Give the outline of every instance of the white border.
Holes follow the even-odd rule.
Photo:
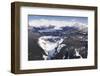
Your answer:
[[[30,69],[37,69],[50,68],[65,67],[85,66],[89,66],[94,65],[94,11],[78,10],[65,9],[49,8],[33,7],[21,7],[20,10],[20,32],[21,30],[20,35],[20,68],[21,70]],[[51,15],[66,16],[77,16],[88,17],[88,58],[86,59],[78,59],[74,60],[76,59],[59,60],[55,60],[41,61],[28,61],[28,30],[27,32],[28,26],[28,14],[44,15]]]

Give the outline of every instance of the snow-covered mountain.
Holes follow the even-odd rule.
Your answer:
[[[53,55],[55,52],[56,47],[61,46],[59,45],[64,44],[68,46],[68,45],[73,46],[79,46],[85,44],[83,45],[87,44],[88,34],[88,29],[87,25],[79,22],[71,22],[64,24],[65,23],[50,24],[46,24],[46,26],[44,22],[44,24],[36,25],[38,26],[33,25],[29,25],[28,27],[28,31],[31,31],[33,33],[33,37],[36,38],[37,38],[39,46],[43,49],[48,56],[48,58],[53,56]],[[28,35],[30,35],[30,32],[28,32]],[[34,38],[33,40],[35,40]],[[82,40],[82,44],[81,42]]]
[[[69,35],[73,34],[74,35],[78,33],[78,34],[81,33],[85,33],[83,32],[87,33],[88,32],[88,28],[87,25],[86,25],[82,23],[76,22],[72,22],[74,23],[69,23],[69,25],[58,25],[60,26],[56,25],[39,25],[41,26],[37,25],[39,26],[29,26],[29,29],[31,27],[31,29],[33,32],[37,32],[42,35],[45,36],[45,35],[47,36],[51,35],[49,36],[60,36],[60,37]]]
[[[64,26],[65,28],[69,28],[66,30],[70,29],[71,28],[75,28],[79,30],[86,31],[87,29],[87,25],[79,22],[69,22],[68,24],[68,21],[66,25],[61,24],[63,25],[61,25],[57,24],[59,25],[53,24],[54,25],[50,24],[46,25],[42,25],[34,26],[33,24],[33,29],[36,30],[38,30],[42,32],[43,31],[44,32],[45,31],[49,32],[48,31],[61,30],[63,30]],[[31,26],[32,28],[32,25]]]

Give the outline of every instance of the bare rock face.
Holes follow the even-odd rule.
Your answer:
[[[39,35],[34,34],[32,31],[28,31],[28,60],[43,60],[43,55],[45,54],[46,55],[43,49],[39,46],[37,42],[38,42]]]

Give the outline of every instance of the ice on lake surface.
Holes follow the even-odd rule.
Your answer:
[[[53,55],[55,52],[56,51],[55,48],[62,43],[64,39],[57,36],[43,36],[38,39],[38,44],[42,47],[40,48],[44,48],[43,49],[46,53],[48,56],[49,58],[49,56],[53,56]]]

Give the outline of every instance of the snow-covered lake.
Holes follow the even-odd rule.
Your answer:
[[[43,36],[39,38],[38,43],[40,46],[45,52],[48,56],[48,57],[52,56],[55,51],[55,49],[58,45],[62,43],[64,39],[60,37],[56,36]]]

